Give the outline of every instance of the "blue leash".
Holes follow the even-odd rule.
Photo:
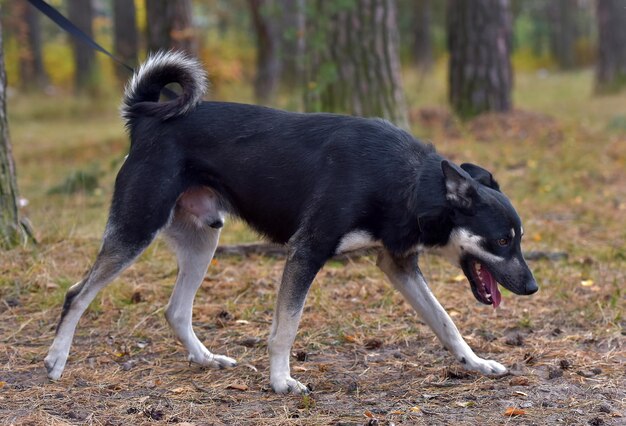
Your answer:
[[[28,0],[29,3],[71,35],[85,43],[95,50],[104,54],[134,74],[134,69],[119,59],[96,42],[81,30],[73,23],[65,17],[56,9],[44,1],[42,0]],[[179,96],[173,91],[165,87],[161,91],[164,95],[170,99],[174,99]]]
[[[94,49],[106,55],[128,70],[134,73],[134,69],[120,60],[96,42],[81,30],[73,23],[62,15],[59,11],[42,0],[28,0],[32,5],[58,25],[60,27],[76,38],[82,41]]]

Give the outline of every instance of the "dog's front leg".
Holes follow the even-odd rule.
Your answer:
[[[311,284],[322,263],[314,261],[309,250],[305,249],[290,248],[290,253],[287,260],[277,298],[272,327],[268,343],[270,359],[270,383],[273,390],[277,393],[309,393],[309,388],[291,377],[289,364],[291,348],[295,338],[303,308],[305,299]]]
[[[383,249],[379,255],[377,262],[378,267],[386,274],[393,285],[404,297],[430,327],[442,343],[456,358],[467,369],[490,375],[498,375],[506,373],[507,369],[502,365],[494,361],[482,359],[476,355],[464,340],[449,316],[433,295],[418,267],[416,254],[403,257],[392,256],[389,252]]]

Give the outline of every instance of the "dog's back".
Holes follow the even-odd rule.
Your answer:
[[[244,219],[262,234],[279,243],[286,243],[307,217],[314,214],[330,238],[338,239],[353,228],[364,229],[380,237],[384,215],[376,211],[399,197],[395,192],[416,184],[422,158],[435,151],[387,121],[330,114],[304,114],[287,112],[259,106],[222,102],[199,102],[205,76],[188,61],[158,56],[142,68],[127,90],[122,110],[131,134],[131,153],[127,161],[144,161],[153,156],[164,155],[168,164],[163,173],[176,169],[181,171],[183,189],[195,186],[208,186],[220,195],[223,209]],[[174,100],[159,102],[158,89],[171,82],[180,82],[184,95]]]

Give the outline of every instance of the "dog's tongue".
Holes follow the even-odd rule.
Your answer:
[[[492,296],[493,303],[494,309],[498,307],[501,301],[501,294],[499,291],[498,286],[496,281],[495,281],[492,276],[491,279],[489,283],[490,292]]]
[[[491,294],[494,309],[498,307],[501,301],[501,293],[499,292],[498,285],[496,281],[491,274],[484,266],[480,272],[480,277],[489,293]]]

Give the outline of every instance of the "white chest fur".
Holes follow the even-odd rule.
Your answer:
[[[374,240],[371,234],[365,231],[360,230],[356,230],[348,233],[343,236],[336,250],[336,254],[344,253],[347,252],[363,248],[374,247],[380,246],[380,241]]]

